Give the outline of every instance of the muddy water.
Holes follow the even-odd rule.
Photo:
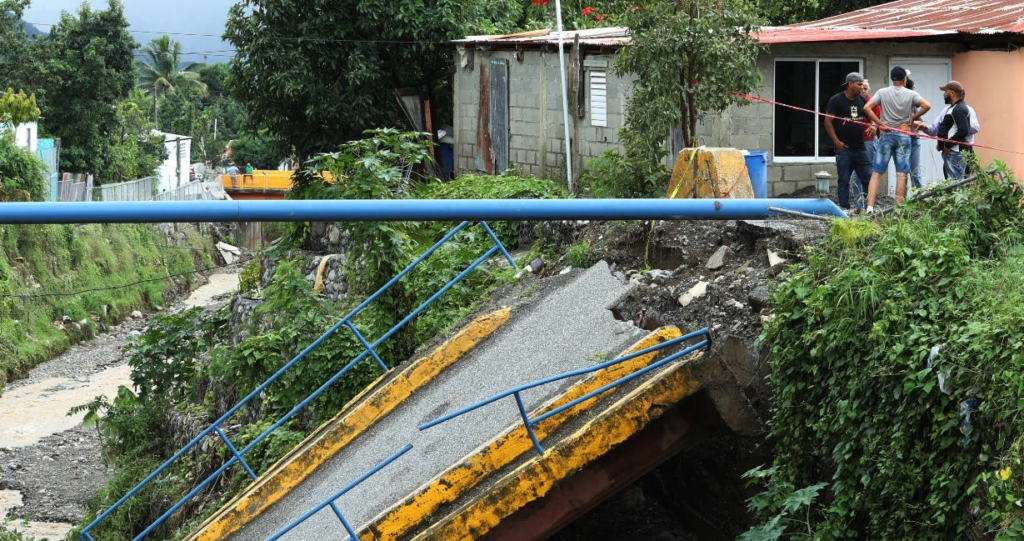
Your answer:
[[[103,394],[109,397],[116,396],[119,385],[131,385],[129,365],[125,364],[107,369],[83,379],[51,378],[16,388],[0,396],[0,441],[6,447],[14,448],[34,445],[43,437],[73,428],[81,422],[85,413],[74,416],[66,415],[70,409],[83,403],[87,398]]]
[[[0,396],[0,445],[10,448],[28,447],[37,443],[44,437],[66,431],[80,424],[84,415],[68,416],[67,412],[73,407],[82,404],[86,398],[100,395],[115,396],[120,385],[131,385],[129,365],[121,364],[81,378],[54,377],[33,381],[9,390]],[[188,307],[211,305],[214,297],[237,288],[238,274],[211,274],[209,283],[195,290],[183,304]],[[7,526],[32,537],[54,540],[63,538],[71,528],[70,524],[32,522],[24,523],[16,521]],[[22,494],[16,491],[0,490],[0,523],[7,515],[8,510],[22,506]]]

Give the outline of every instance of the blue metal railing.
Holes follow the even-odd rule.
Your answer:
[[[533,429],[535,425],[578,404],[641,376],[678,359],[703,347],[710,348],[711,338],[708,328],[700,330],[624,356],[596,365],[541,379],[498,394],[419,426],[420,431],[432,427],[506,397],[513,396],[527,432],[537,451],[543,456],[544,449],[539,442]],[[539,415],[534,419],[530,419],[520,394],[524,391],[563,379],[590,373],[654,352],[691,340],[703,335],[704,340],[610,383],[558,407]]]
[[[358,541],[359,537],[339,508],[334,502],[369,477],[373,475],[413,448],[412,444],[407,444],[406,446],[331,496],[326,500],[309,511],[269,538],[267,541],[275,541],[325,507],[330,506],[333,511],[353,540]]]
[[[344,317],[233,407],[187,444],[168,460],[82,530],[79,539],[95,541],[89,533],[92,529],[163,472],[179,458],[211,433],[216,433],[231,452],[232,457],[132,540],[137,541],[146,536],[232,465],[239,463],[254,481],[257,475],[242,457],[348,372],[366,356],[371,355],[384,372],[390,370],[374,350],[486,260],[499,252],[516,268],[514,260],[488,225],[484,221],[479,222],[495,244],[486,252],[377,340],[370,344],[351,322],[355,316],[470,223],[464,220],[402,271]],[[221,425],[297,363],[343,326],[352,331],[365,349],[331,378],[241,450],[237,449],[221,429]]]

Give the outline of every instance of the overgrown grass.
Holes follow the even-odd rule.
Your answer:
[[[159,279],[170,274],[185,273],[209,264],[200,236],[192,235],[186,245],[170,246],[156,234],[152,225],[17,225],[0,226],[0,384],[65,350],[76,341],[92,336],[101,324],[116,323],[136,309],[165,305],[164,295],[172,281]],[[177,282],[192,283],[194,275],[186,274],[172,279]]]
[[[1022,539],[1024,484],[1024,421],[1024,280],[1024,217],[1020,186],[985,176],[978,186],[905,207],[878,223],[836,221],[830,241],[810,253],[808,266],[797,270],[773,293],[774,318],[764,332],[772,354],[770,379],[775,403],[769,432],[777,453],[773,469],[751,473],[755,480],[767,480],[767,490],[751,503],[766,521],[743,539],[870,539],[875,540]]]

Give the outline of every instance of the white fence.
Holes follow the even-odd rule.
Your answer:
[[[157,177],[149,177],[132,181],[93,187],[93,176],[63,173],[64,180],[55,182],[55,200],[61,202],[86,202],[91,201],[114,202],[145,201],[172,201],[219,200],[228,198],[226,192],[216,182],[193,181],[171,190],[155,194],[159,180]]]
[[[226,194],[220,186],[213,182],[193,181],[168,191],[162,192],[152,197],[153,201],[172,201],[195,200],[207,200],[226,199]]]
[[[157,177],[147,177],[141,179],[113,184],[107,184],[99,186],[93,189],[92,198],[93,201],[147,201],[153,199],[153,195],[156,189]]]
[[[61,180],[57,182],[57,187],[56,191],[57,201],[64,202],[84,202],[92,200],[93,179],[92,175],[82,174],[74,174],[64,173]]]

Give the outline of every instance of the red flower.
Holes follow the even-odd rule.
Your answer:
[[[602,20],[602,15],[598,14],[599,15],[595,15],[595,20],[598,21]]]
[[[540,7],[548,5],[550,0],[532,0],[532,3],[534,7]]]
[[[581,12],[582,16],[586,16],[590,15],[596,11],[597,10],[593,7],[585,7]]]

